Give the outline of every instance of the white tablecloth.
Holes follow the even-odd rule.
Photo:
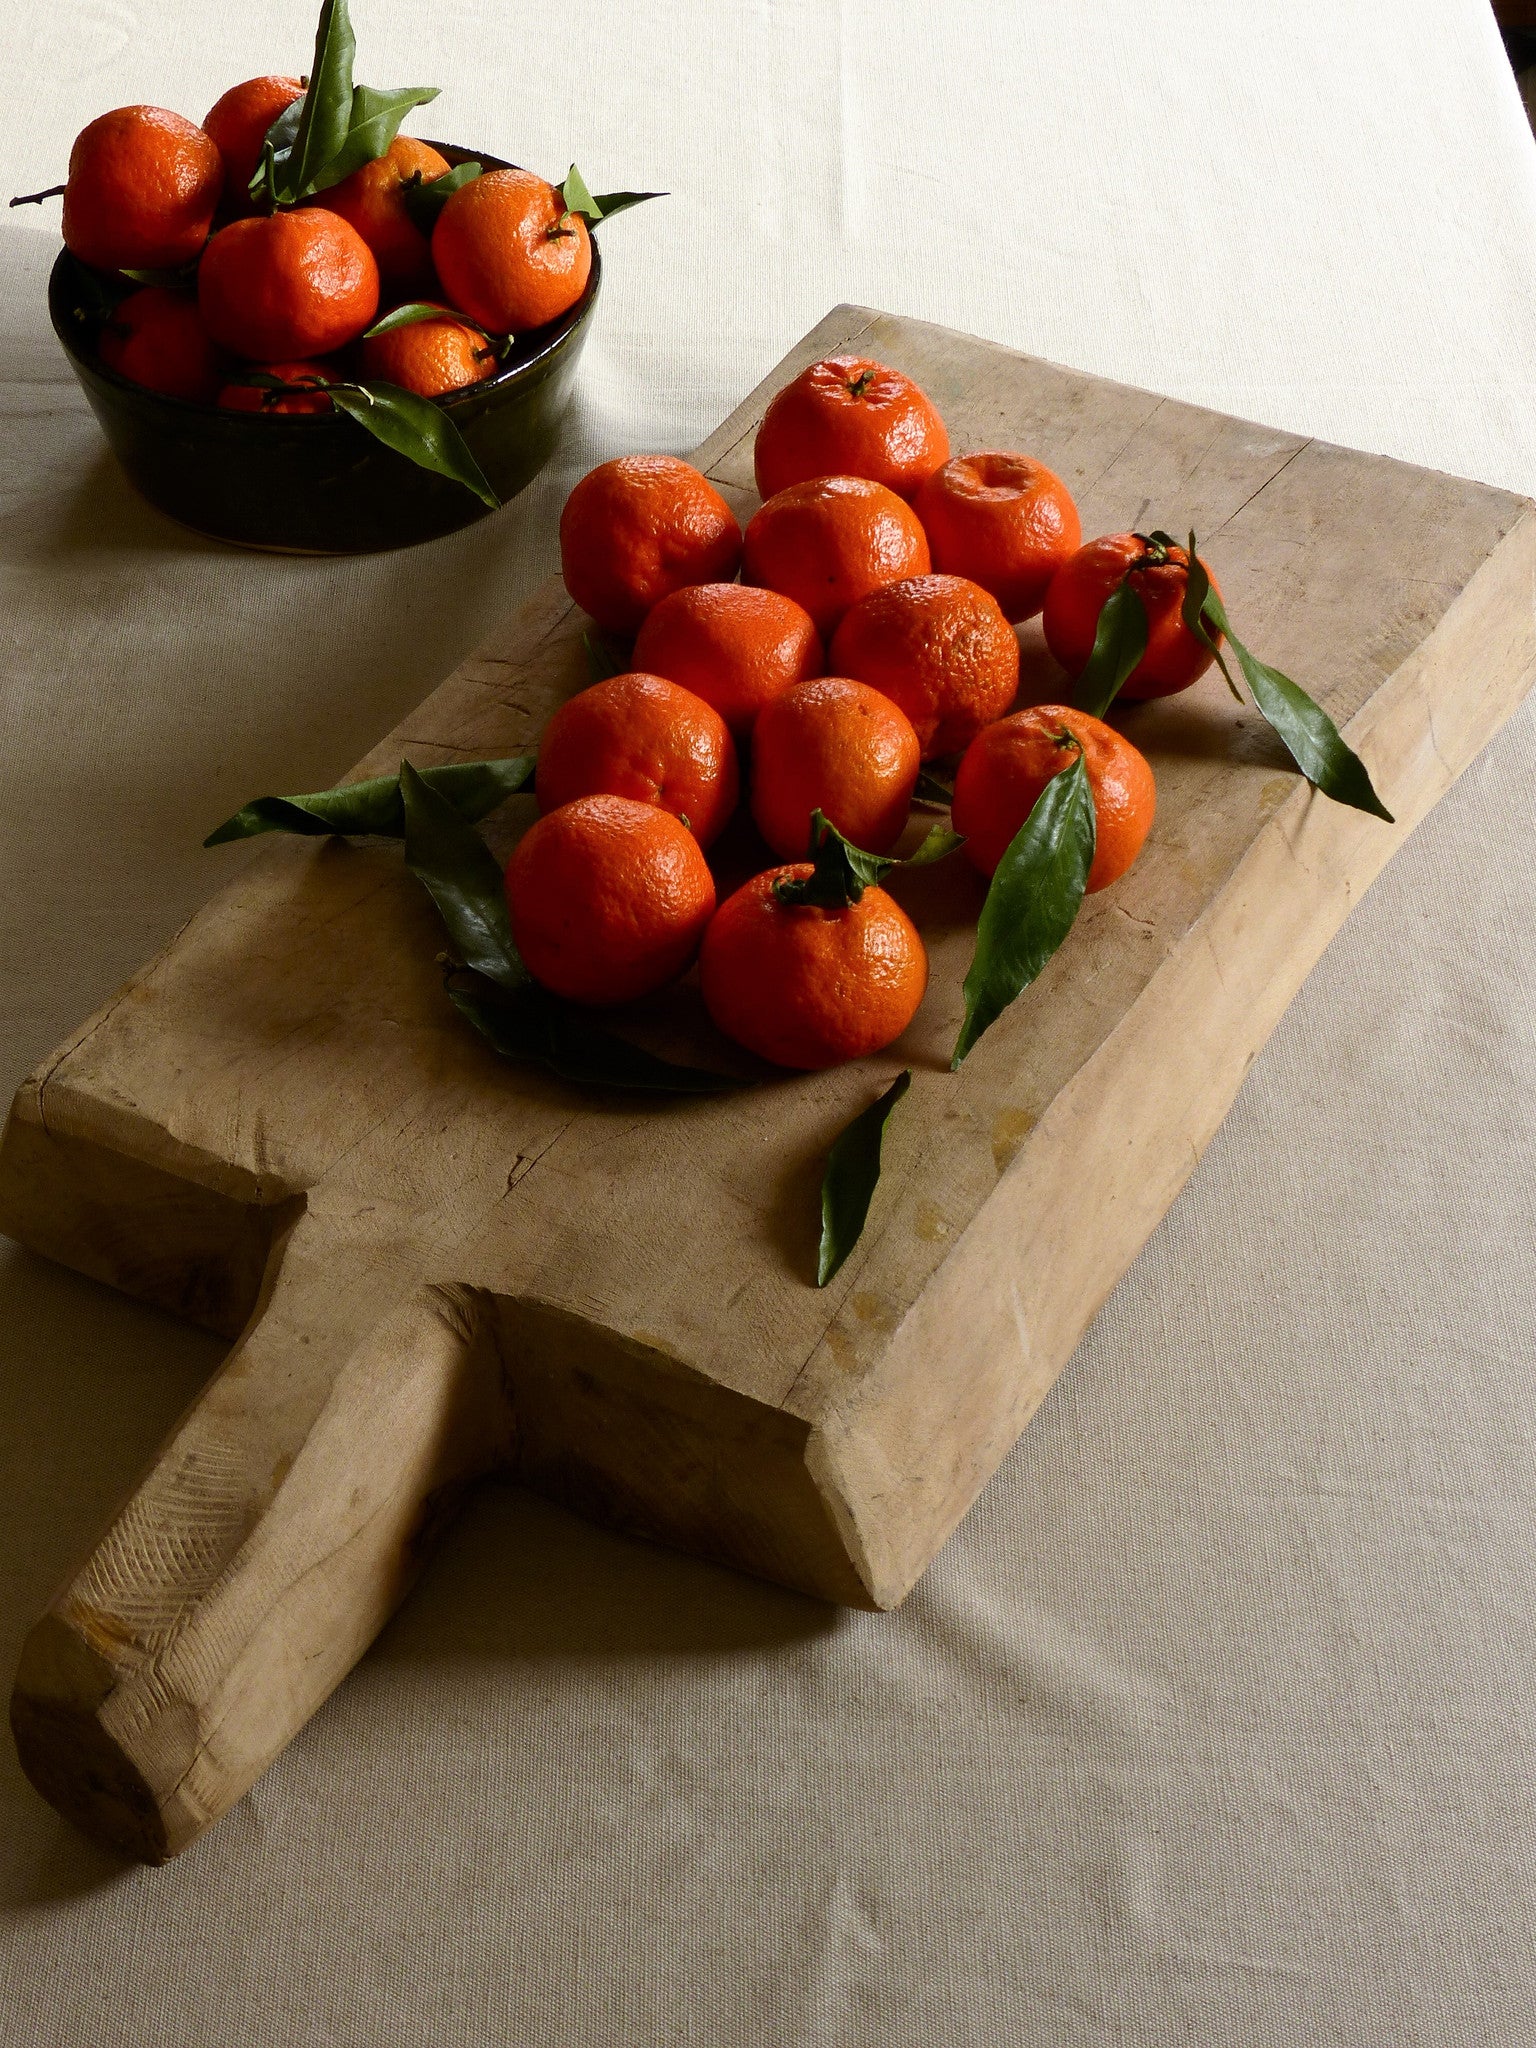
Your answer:
[[[0,2042],[78,2048],[439,2048],[457,2042],[525,2048],[810,2048],[1173,2048],[1514,2048],[1536,2037],[1536,1666],[1529,1617],[1536,1493],[1535,721],[1522,713],[1390,866],[1289,1013],[1206,1160],[979,1506],[899,1614],[850,1616],[596,1531],[512,1489],[483,1493],[376,1650],[245,1803],[177,1865],[128,1869],[76,1839],[0,1752]],[[555,510],[574,473],[623,448],[689,448],[834,300],[877,303],[1260,419],[1536,491],[1536,156],[1484,0],[1016,0],[906,7],[855,0],[589,0],[557,10],[356,0],[363,79],[445,85],[416,129],[673,198],[614,223],[606,295],[562,461],[522,501],[461,537],[391,559],[333,564],[240,556],[182,533],[135,500],[108,458],[47,330],[41,290],[56,215],[0,230],[0,1081],[6,1089],[218,882],[200,834],[253,791],[317,786],[357,756],[553,564]],[[214,1344],[7,1246],[0,1248],[0,1676],[31,1620],[217,1359]],[[307,65],[310,0],[239,8],[204,0],[11,0],[0,191],[51,183],[90,115],[141,98],[198,115],[231,80]]]

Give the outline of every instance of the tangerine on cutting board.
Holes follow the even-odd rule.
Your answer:
[[[726,899],[709,923],[699,957],[703,1002],[718,1028],[749,1050],[778,1065],[807,1071],[824,1068],[877,1052],[900,1036],[914,1017],[927,987],[928,960],[921,938],[902,908],[880,886],[865,887],[858,903],[839,909],[783,903],[774,885],[810,876],[812,864],[801,862],[759,873]]]
[[[682,972],[693,958],[715,906],[715,884],[696,840],[673,816],[653,805],[611,795],[582,796],[540,818],[522,838],[507,864],[505,882],[512,933],[530,973],[548,989],[575,1002],[599,1007],[645,996]]]
[[[1063,481],[1036,459],[1010,451],[987,451],[953,458],[926,481],[913,500],[928,535],[935,567],[971,579],[993,594],[1007,619],[1015,624],[1039,613],[1053,574],[1080,544],[1081,525],[1075,504]]]
[[[632,671],[594,683],[559,707],[547,724],[539,749],[535,795],[543,814],[585,795],[609,794],[656,806],[680,819],[703,847],[712,843],[734,812],[740,788],[735,745],[719,712],[690,691],[658,675]]]
[[[1215,655],[1182,623],[1181,611],[1187,586],[1188,552],[1183,546],[1160,547],[1131,532],[1091,539],[1067,561],[1052,580],[1041,625],[1051,652],[1073,678],[1081,674],[1091,654],[1101,610],[1110,593],[1125,580],[1140,599],[1147,616],[1148,638],[1145,653],[1122,686],[1120,696],[1134,701],[1169,695],[1191,686],[1210,666]],[[1213,576],[1210,585],[1221,596]]]
[[[585,218],[568,210],[560,192],[549,182],[524,169],[503,169],[483,173],[458,189],[446,200],[433,231],[430,250],[445,294],[456,307],[493,333],[523,332],[554,321],[581,297],[591,270],[591,244]]]
[[[208,403],[218,389],[221,374],[216,353],[192,298],[157,287],[145,287],[122,299],[100,331],[98,349],[103,362],[117,373],[150,390],[195,403]]]
[[[829,659],[834,672],[863,680],[893,700],[911,720],[925,759],[960,751],[985,725],[1007,713],[1018,691],[1020,657],[1017,637],[995,599],[977,584],[959,576],[935,573],[889,584],[862,599],[846,613],[833,638]]]
[[[888,487],[863,477],[826,475],[792,485],[768,499],[750,519],[743,544],[742,571],[746,582],[776,590],[798,602],[810,615],[820,633],[829,635],[852,604],[884,584],[930,571],[928,540],[913,510]]]
[[[663,598],[647,615],[635,642],[633,657],[636,668],[670,678],[712,704],[736,736],[745,736],[761,708],[794,684],[823,674],[824,654],[814,623],[802,606],[779,592],[744,584],[720,582],[686,586]]]
[[[468,326],[446,307],[441,318],[417,321],[381,334],[366,336],[362,343],[362,366],[365,377],[379,378],[428,398],[442,396],[493,376],[498,366],[495,352],[479,329]]]
[[[446,174],[451,167],[438,151],[412,137],[396,136],[386,151],[319,195],[318,204],[349,222],[373,252],[383,285],[401,294],[431,290],[435,270],[428,238],[410,217],[403,196],[403,187],[414,177],[425,183]]]
[[[62,208],[63,242],[80,261],[103,269],[175,270],[195,259],[206,243],[224,184],[224,164],[215,142],[199,127],[172,111],[136,104],[100,115],[82,130],[72,146]]]
[[[236,355],[257,360],[280,360],[325,354],[355,339],[373,320],[379,301],[379,274],[371,250],[348,222],[320,207],[305,207],[233,221],[211,237],[198,269],[198,299],[204,322],[215,341]]]
[[[949,440],[942,418],[920,387],[899,371],[868,358],[838,354],[811,365],[776,394],[767,409],[754,441],[754,468],[758,491],[765,500],[798,481],[834,474],[856,475],[879,482],[907,499],[949,457]]]
[[[1048,781],[1082,755],[1095,808],[1095,852],[1085,888],[1091,893],[1110,885],[1133,864],[1150,830],[1156,807],[1156,785],[1149,763],[1130,742],[1103,721],[1069,706],[1047,705],[1027,708],[985,728],[969,746],[957,770],[952,807],[953,829],[965,835],[964,852],[981,873],[991,876]]]
[[[301,79],[280,75],[264,75],[241,82],[222,94],[201,123],[219,150],[225,173],[223,207],[231,215],[250,213],[252,207],[248,187],[260,161],[267,132],[282,113],[305,89]]]
[[[783,859],[805,854],[810,841],[812,814],[818,808],[852,844],[873,853],[888,853],[907,823],[920,762],[918,739],[903,711],[879,691],[853,679],[833,676],[794,685],[763,708],[752,731],[751,804],[753,818],[767,843]]]
[[[604,631],[634,634],[654,605],[681,586],[726,581],[735,573],[742,547],[740,526],[726,501],[703,474],[680,458],[664,455],[635,455],[611,459],[578,481],[564,505],[559,528],[562,573],[569,595]]]

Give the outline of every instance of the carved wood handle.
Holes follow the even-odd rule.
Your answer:
[[[273,1283],[251,1326],[90,1557],[26,1638],[12,1696],[11,1720],[22,1765],[41,1794],[86,1834],[150,1863],[176,1855],[243,1795],[363,1653],[405,1593],[454,1492],[507,1459],[511,1427],[494,1336],[468,1291],[391,1280],[391,1262],[355,1258],[350,1275],[306,1220],[275,1259]],[[358,1305],[371,1295],[372,1327]]]

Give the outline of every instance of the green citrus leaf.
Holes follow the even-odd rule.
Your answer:
[[[1074,707],[1102,719],[1146,650],[1149,623],[1143,602],[1125,579],[1109,594],[1099,615],[1093,647],[1088,662],[1076,684],[1072,700]]]
[[[586,657],[590,680],[594,682],[605,680],[617,675],[629,672],[629,664],[619,649],[603,635],[589,628],[584,628],[581,637]]]
[[[463,964],[503,988],[515,990],[528,984],[528,973],[512,938],[502,867],[479,834],[445,796],[434,790],[408,763],[402,763],[399,780],[404,812],[404,848],[406,864],[431,895]]]
[[[572,163],[566,177],[559,189],[566,208],[571,212],[581,212],[593,221],[601,217],[597,205],[576,165]]]
[[[1213,636],[1205,621],[1206,604],[1211,589],[1208,571],[1195,552],[1195,536],[1191,531],[1185,593],[1181,609],[1181,620],[1187,630],[1206,646],[1214,657],[1232,696],[1240,704],[1246,703],[1229,667],[1219,638]]]
[[[736,1077],[670,1062],[612,1033],[532,983],[512,995],[476,977],[454,976],[449,980],[447,992],[456,1009],[506,1058],[545,1065],[564,1080],[586,1087],[601,1086],[655,1093],[713,1094],[743,1085]]]
[[[846,1260],[863,1231],[880,1172],[883,1135],[892,1110],[908,1090],[912,1078],[911,1069],[905,1069],[875,1101],[851,1120],[835,1141],[829,1153],[821,1187],[822,1228],[819,1251],[817,1285],[825,1287]]]
[[[431,400],[383,381],[366,380],[330,387],[333,403],[354,418],[379,440],[422,467],[463,484],[493,510],[501,503],[452,420]]]
[[[451,319],[457,323],[469,327],[491,339],[490,332],[468,317],[443,305],[430,302],[411,302],[395,308],[364,331],[364,339],[386,334],[401,328],[431,320]]]
[[[998,864],[979,918],[975,954],[964,985],[966,1012],[950,1065],[957,1069],[979,1038],[1038,975],[1068,935],[1082,902],[1095,848],[1095,808],[1081,751],[1070,765],[1051,778]]]
[[[340,146],[330,158],[309,174],[298,188],[298,196],[307,197],[331,187],[386,152],[395,139],[406,113],[438,97],[439,87],[380,89],[359,85],[353,92],[349,122]]]
[[[415,225],[423,234],[430,235],[443,206],[452,194],[482,174],[483,167],[477,160],[457,165],[435,179],[423,180],[418,171],[405,181],[401,188],[401,197],[407,212]]]
[[[812,815],[808,858],[814,864],[811,876],[779,880],[773,890],[782,903],[841,909],[858,904],[866,887],[877,885],[894,867],[926,865],[945,857],[963,843],[963,837],[936,825],[910,857],[877,856],[855,846],[817,808]]]
[[[406,822],[398,775],[366,779],[308,795],[259,797],[241,808],[203,841],[206,848],[275,831],[311,836],[333,835],[403,837]],[[419,770],[420,780],[451,804],[460,817],[473,825],[533,780],[536,756],[529,755],[497,760],[449,764]]]
[[[914,802],[923,806],[949,809],[953,800],[953,784],[925,768],[920,769],[914,791]]]
[[[338,156],[345,143],[352,117],[355,40],[348,15],[347,0],[322,0],[308,87],[287,153],[277,157],[276,183],[270,197],[276,202],[290,204],[314,189],[314,175]]]
[[[1390,822],[1395,822],[1377,794],[1364,763],[1345,742],[1331,718],[1298,684],[1254,656],[1233,633],[1222,602],[1195,556],[1195,535],[1188,537],[1191,566],[1183,610],[1184,623],[1222,660],[1210,628],[1224,635],[1246,679],[1260,713],[1280,737],[1306,779],[1332,800]]]
[[[572,164],[564,181],[559,189],[566,208],[571,213],[580,213],[593,225],[648,200],[669,195],[657,192],[616,192],[594,197],[576,165]]]
[[[248,191],[252,201],[261,206],[276,205],[283,180],[280,165],[285,169],[303,116],[306,94],[301,93],[277,116],[264,137],[260,160],[248,183]]]
[[[913,867],[932,864],[947,857],[965,843],[966,836],[935,824],[910,855],[893,865]]]
[[[665,192],[635,192],[626,191],[596,195],[591,202],[596,209],[596,219],[605,221],[624,211],[647,201],[670,195]]]

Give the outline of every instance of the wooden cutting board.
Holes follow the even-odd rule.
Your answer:
[[[462,1487],[497,1468],[600,1519],[844,1603],[897,1604],[982,1488],[1195,1164],[1279,1015],[1365,885],[1524,696],[1536,664],[1534,507],[1501,491],[1222,417],[923,324],[843,306],[816,327],[697,456],[744,516],[752,508],[752,435],[772,392],[811,359],[847,347],[910,371],[942,407],[957,448],[1024,447],[1069,481],[1087,531],[1195,526],[1247,642],[1318,695],[1367,762],[1397,825],[1328,804],[1301,782],[1269,730],[1211,675],[1184,696],[1123,714],[1159,778],[1158,821],[1136,869],[1096,898],[1044,976],[950,1075],[981,885],[959,860],[896,881],[931,949],[931,992],[906,1038],[878,1061],[702,1100],[585,1093],[494,1056],[443,999],[434,911],[391,845],[269,840],[177,938],[23,1083],[0,1147],[0,1227],[43,1253],[228,1336],[235,1348],[121,1514],[28,1637],[12,1700],[17,1746],[34,1784],[86,1831],[152,1861],[179,1851],[246,1790],[372,1641]],[[522,752],[585,674],[579,619],[555,582],[451,676],[356,772]],[[865,1236],[830,1288],[813,1286],[819,1173],[833,1134],[906,1063],[914,1068]],[[721,1054],[687,991],[648,1019],[663,1040],[705,1061]],[[1059,698],[1064,686],[1034,625],[1023,629],[1026,695]],[[515,799],[489,828],[503,846],[531,808]]]

